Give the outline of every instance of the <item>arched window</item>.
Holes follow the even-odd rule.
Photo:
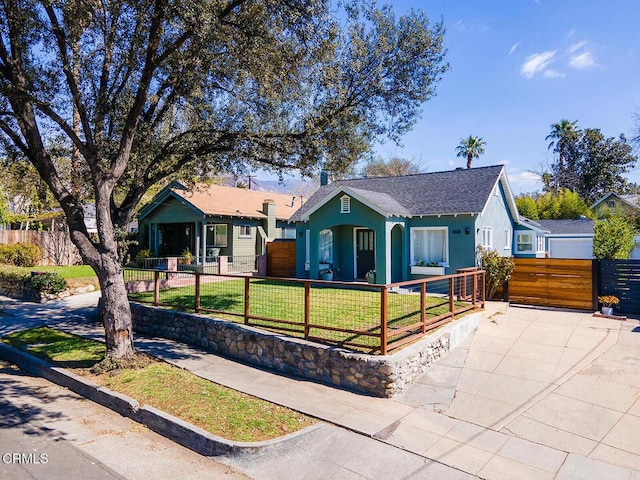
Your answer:
[[[333,235],[331,229],[326,229],[319,232],[319,259],[320,263],[333,263]]]

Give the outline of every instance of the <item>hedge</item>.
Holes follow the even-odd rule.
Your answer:
[[[29,267],[35,266],[43,257],[43,250],[39,247],[40,246],[22,243],[18,243],[13,245],[0,245],[0,263],[18,266]]]

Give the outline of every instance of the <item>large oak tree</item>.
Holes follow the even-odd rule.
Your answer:
[[[0,137],[6,157],[26,159],[34,165],[66,215],[72,240],[100,280],[104,306],[101,313],[106,334],[107,354],[110,359],[127,358],[134,353],[130,312],[117,245],[117,230],[128,222],[137,203],[152,185],[182,171],[187,177],[219,171],[239,173],[258,167],[279,171],[296,169],[308,175],[320,164],[332,171],[347,171],[381,135],[397,141],[414,124],[423,103],[435,94],[435,87],[445,69],[442,22],[430,25],[424,13],[414,11],[398,18],[389,7],[377,8],[371,0],[335,4],[321,0],[0,0]],[[87,233],[83,200],[95,201],[98,236]],[[72,170],[61,168],[52,146],[67,148]]]

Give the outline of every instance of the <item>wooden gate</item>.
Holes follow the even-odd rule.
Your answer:
[[[600,280],[599,295],[615,295],[620,299],[620,303],[615,309],[615,313],[635,314],[640,313],[640,260],[600,260]]]
[[[296,271],[296,243],[295,239],[289,240],[279,239],[274,241],[267,243],[267,275],[277,277],[295,277]]]
[[[510,302],[534,305],[570,308],[590,310],[598,307],[594,305],[593,270],[593,260],[557,259],[538,259],[516,258],[514,272],[508,283],[508,297]]]

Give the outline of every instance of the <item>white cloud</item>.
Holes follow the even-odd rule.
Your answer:
[[[581,48],[586,46],[588,42],[583,40],[583,41],[578,42],[570,46],[568,50],[569,54],[573,54],[574,53]]]
[[[567,51],[569,55],[569,66],[578,69],[583,69],[598,66],[592,52],[587,47],[589,43],[584,40],[573,44],[569,47]]]
[[[509,52],[509,56],[510,55],[520,46],[520,43],[515,43],[511,48]]]
[[[537,73],[547,71],[547,66],[551,63],[557,51],[548,51],[531,55],[527,57],[521,67],[521,74],[527,78],[532,78]]]
[[[551,69],[544,70],[543,75],[546,78],[554,79],[555,78],[561,78],[565,77],[565,74],[552,69]]]
[[[574,68],[581,69],[588,68],[596,66],[596,63],[591,52],[587,51],[571,57],[569,63],[570,66]]]
[[[511,188],[514,195],[540,190],[543,186],[539,175],[529,171],[521,171],[517,173],[508,173],[508,177]]]

